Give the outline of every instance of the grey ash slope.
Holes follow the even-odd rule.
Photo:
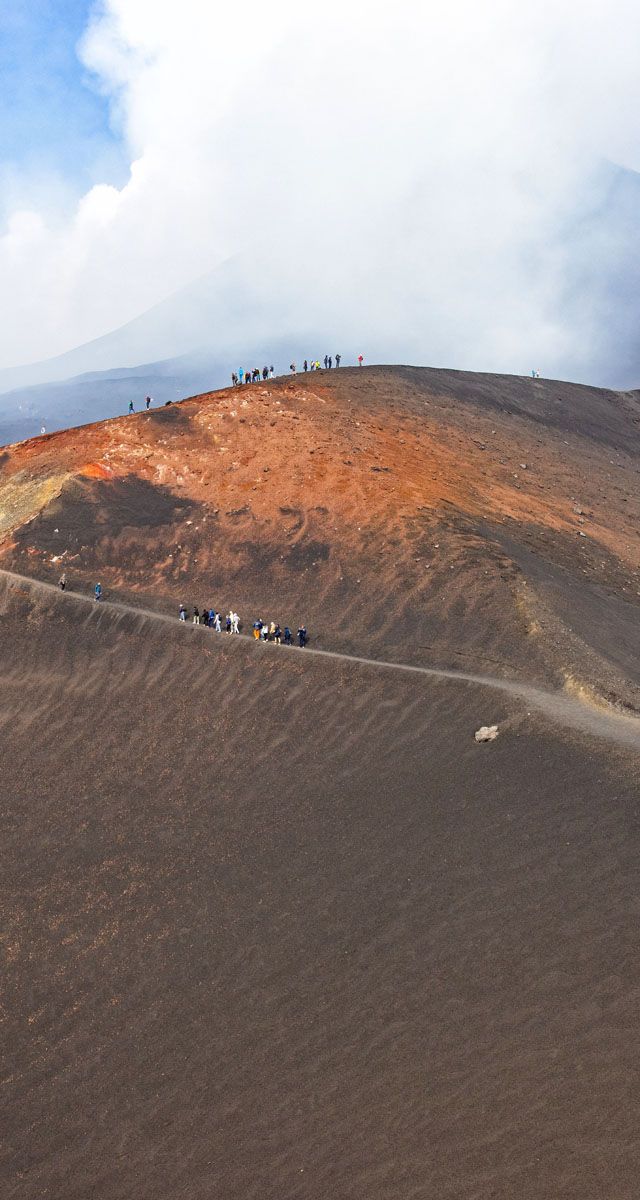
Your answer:
[[[0,736],[3,752],[2,907],[6,940],[2,1192],[13,1200],[49,1195],[54,1200],[177,1200],[177,1196],[324,1200],[328,1195],[393,1200],[424,1194],[479,1200],[634,1198],[640,1160],[633,1086],[638,1072],[636,963],[638,874],[637,755],[563,729],[513,698],[478,685],[284,653],[258,656],[259,647],[76,601],[4,577],[0,582]],[[481,720],[499,721],[502,736],[490,747],[476,746],[472,731]]]

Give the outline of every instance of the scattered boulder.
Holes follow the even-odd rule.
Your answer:
[[[498,736],[499,730],[497,725],[492,726],[484,726],[477,730],[475,734],[475,739],[477,743],[483,743],[495,740]]]

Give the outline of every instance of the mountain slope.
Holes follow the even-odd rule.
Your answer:
[[[247,623],[259,616],[292,624],[304,619],[320,644],[420,662],[488,668],[553,683],[575,680],[636,705],[640,678],[637,620],[640,568],[638,542],[638,397],[553,382],[404,368],[374,368],[327,373],[216,393],[148,413],[37,439],[6,450],[0,485],[1,564],[54,580],[63,566],[76,582],[88,588],[99,575],[105,589],[175,612],[179,603],[236,607]]]
[[[15,1200],[47,1195],[56,1200],[173,1200],[190,1197],[406,1200],[407,1195],[446,1194],[459,1200],[634,1198],[639,1160],[633,1082],[638,1072],[636,957],[638,756],[531,713],[523,702],[477,685],[383,672],[356,664],[331,662],[77,601],[0,577],[0,747],[2,751],[3,1093],[2,1194]],[[477,746],[472,733],[484,721],[499,723],[500,737],[490,746]]]
[[[637,908],[640,720],[606,699],[638,707],[638,398],[549,382],[400,368],[337,371],[208,394],[157,410],[23,442],[0,453],[0,568],[0,601],[0,840],[2,1128],[0,1192],[10,1200],[180,1200],[349,1200],[444,1196],[457,1200],[635,1200],[640,1161],[634,1088],[638,1072]],[[309,625],[312,648],[362,655],[379,663],[320,656],[177,622],[178,602],[237,607],[247,627],[255,616]],[[443,675],[394,669],[379,662],[464,669]],[[474,732],[495,723],[498,739],[479,745]],[[108,601],[89,598],[98,578]],[[63,569],[73,593],[55,587]]]

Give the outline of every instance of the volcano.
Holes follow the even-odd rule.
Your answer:
[[[91,589],[98,575],[107,593],[170,613],[180,605],[234,606],[246,621],[274,616],[284,624],[304,620],[321,646],[433,665],[475,667],[558,685],[572,678],[610,699],[638,704],[638,607],[640,591],[638,468],[640,396],[547,381],[402,368],[372,368],[318,373],[199,396],[174,405],[17,444],[4,450],[0,483],[0,564],[16,572],[55,582],[64,568],[73,587]]]
[[[2,742],[4,1148],[0,1168],[4,1195],[15,1198],[283,1198],[450,1196],[462,1200],[633,1197],[640,1163],[634,1092],[638,1071],[636,974],[640,720],[639,396],[544,380],[400,367],[375,367],[299,375],[223,391],[8,446],[0,460],[0,723]],[[256,618],[309,629],[308,650],[260,643],[177,621],[179,604],[238,611],[246,634]],[[490,743],[474,736],[485,725],[498,731]]]

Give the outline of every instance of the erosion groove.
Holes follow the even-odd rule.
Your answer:
[[[640,719],[613,708],[606,710],[592,702],[576,700],[559,692],[551,692],[524,682],[500,677],[383,660],[335,651],[316,649],[307,645],[302,653],[304,657],[347,662],[378,670],[411,673],[433,678],[477,685],[517,697],[552,720],[570,728],[640,750]],[[96,617],[104,610],[168,624],[178,625],[182,636],[219,637],[205,627],[187,623],[184,627],[172,617],[144,607],[131,607],[117,601],[100,600]],[[55,593],[56,589],[52,585],[0,569],[0,576],[10,583]],[[267,643],[255,644],[254,639],[241,635],[241,639],[259,654],[287,654],[292,651]],[[95,611],[96,601],[85,595],[65,590],[64,601],[81,603]],[[228,639],[233,646],[238,641],[235,636]]]

